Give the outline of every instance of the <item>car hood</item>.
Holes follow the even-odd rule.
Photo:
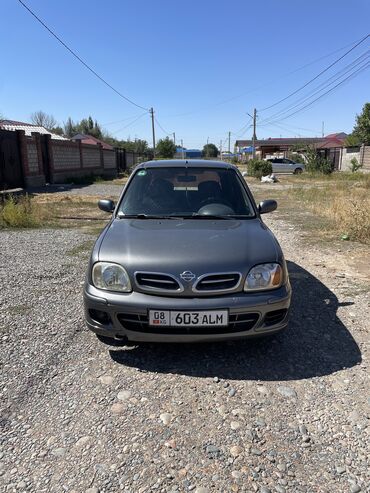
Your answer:
[[[185,270],[190,270],[197,276],[208,273],[217,272],[241,272],[244,276],[251,267],[259,263],[281,261],[282,255],[280,248],[274,236],[262,221],[257,218],[244,220],[171,219],[167,220],[141,219],[116,219],[112,221],[100,243],[98,257],[100,261],[108,261],[118,263],[125,267],[130,275],[137,271],[159,272],[172,274],[177,276]]]

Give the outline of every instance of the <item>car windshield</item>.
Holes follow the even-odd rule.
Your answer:
[[[254,217],[255,215],[252,204],[236,172],[232,169],[214,168],[159,167],[155,168],[140,169],[136,172],[129,184],[118,209],[118,217],[133,216],[139,216],[143,218],[153,216],[170,217],[209,217],[213,216],[226,217]]]

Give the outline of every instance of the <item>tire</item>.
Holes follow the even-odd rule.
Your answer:
[[[303,172],[302,168],[297,168],[294,170],[294,174],[301,174]]]

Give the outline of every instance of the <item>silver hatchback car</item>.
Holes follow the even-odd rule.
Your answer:
[[[185,342],[233,339],[273,334],[287,327],[291,295],[291,289],[285,260],[277,240],[261,219],[261,214],[273,211],[278,206],[274,200],[263,201],[257,206],[245,182],[237,168],[231,164],[218,161],[190,160],[148,161],[135,168],[116,205],[110,200],[101,200],[98,207],[112,214],[112,218],[95,243],[88,268],[84,290],[85,317],[88,328],[102,337],[126,341]]]

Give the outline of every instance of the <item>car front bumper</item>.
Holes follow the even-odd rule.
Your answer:
[[[143,342],[195,342],[224,340],[251,337],[256,337],[281,331],[286,327],[288,322],[291,293],[290,282],[276,290],[257,293],[248,293],[240,292],[220,296],[191,298],[155,296],[138,292],[124,293],[105,292],[96,288],[89,283],[85,284],[84,293],[85,316],[87,327],[97,334],[112,338],[126,338],[130,341]],[[151,327],[148,323],[148,315],[149,309],[168,310],[187,310],[191,311],[229,309],[229,325],[225,327],[200,327],[196,328],[174,327]]]

